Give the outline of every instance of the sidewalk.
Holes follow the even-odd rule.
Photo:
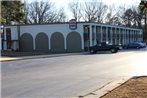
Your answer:
[[[53,54],[41,55],[37,55],[25,56],[11,57],[1,56],[0,58],[0,62],[14,61],[19,60],[23,60],[32,59],[43,58],[56,57],[67,56],[76,55],[80,55],[85,53],[86,52],[82,52],[78,53],[69,53],[57,54]]]

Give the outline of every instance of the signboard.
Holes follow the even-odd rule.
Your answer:
[[[71,19],[69,22],[69,28],[72,30],[76,30],[77,28],[77,24],[76,19]]]

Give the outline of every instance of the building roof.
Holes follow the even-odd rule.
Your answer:
[[[117,27],[121,28],[119,27],[129,29],[131,28],[132,29],[139,29],[139,28],[128,27],[121,25],[112,25],[103,23],[91,22],[77,22],[77,24],[93,24],[106,26],[111,27]],[[62,24],[60,25],[65,24],[69,24],[71,22],[57,22],[55,23],[50,23],[36,24],[22,24],[8,25],[4,25],[7,26],[27,26],[40,25],[49,25]],[[141,30],[142,29],[140,29],[140,30]]]

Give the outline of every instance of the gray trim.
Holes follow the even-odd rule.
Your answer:
[[[103,26],[115,28],[129,29],[138,30],[143,30],[138,28],[137,29],[132,27],[128,27],[120,25],[121,26],[117,25],[113,25],[101,23],[93,22],[77,22],[77,26],[78,24],[89,25]],[[65,24],[69,24],[69,22],[60,22],[62,23],[57,22],[55,23],[50,23],[36,24],[25,24],[11,25],[3,25],[6,26],[27,26],[40,25],[49,25],[62,24],[60,25]]]

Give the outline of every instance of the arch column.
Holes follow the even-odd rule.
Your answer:
[[[49,38],[48,42],[49,44],[48,47],[50,51],[51,49],[51,33],[46,34],[48,35],[48,40]]]
[[[94,33],[94,45],[98,44],[97,43],[96,36],[96,26],[94,26],[94,31],[93,29]]]
[[[115,42],[114,43],[116,46],[117,42],[117,28],[115,28],[114,33]]]
[[[90,26],[90,31],[89,36],[90,34],[89,43],[90,41],[90,46],[92,46],[92,26],[90,24],[89,28]]]
[[[122,44],[122,34],[121,36],[122,33],[120,28],[118,28],[117,31],[117,44],[121,44],[120,43]]]
[[[108,42],[108,27],[106,25],[106,42]]]
[[[82,41],[81,39],[82,42],[82,50],[84,50],[84,34],[83,36],[84,32],[83,32],[83,33],[81,36]]]
[[[35,43],[36,45],[35,38],[36,37],[33,37],[33,50],[36,50],[36,46]]]
[[[67,39],[66,41],[67,35],[64,35],[64,48],[66,52],[67,50]],[[66,34],[67,34],[67,33],[66,32]]]
[[[101,43],[103,41],[103,37],[102,26],[100,26],[100,31],[101,37],[100,41],[101,39]]]
[[[112,26],[110,32],[111,30],[110,35],[111,33],[110,37],[111,35],[111,44],[113,44],[113,37]]]
[[[126,30],[122,29],[123,39],[123,45],[125,45],[125,31]]]

